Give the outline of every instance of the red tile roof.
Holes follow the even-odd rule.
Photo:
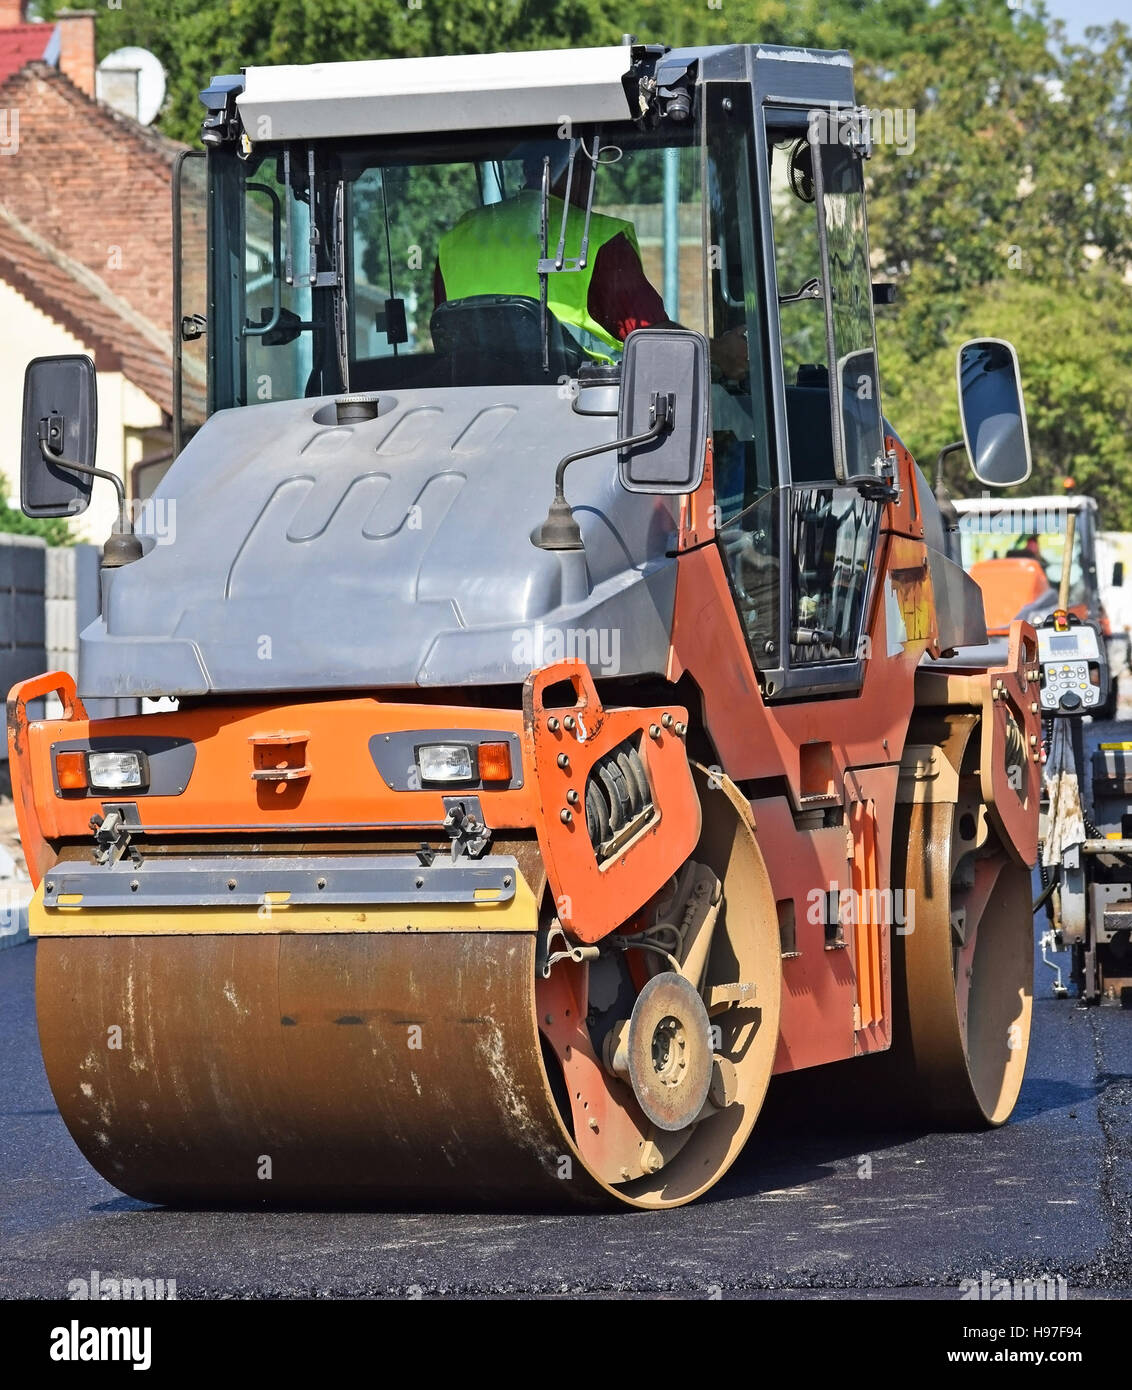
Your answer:
[[[27,63],[42,60],[54,34],[55,26],[49,23],[31,23],[0,30],[0,84],[23,68]]]
[[[20,110],[20,159],[0,160],[0,280],[79,340],[101,370],[121,372],[168,414],[172,408],[171,288],[168,282],[171,229],[169,202],[172,163],[182,147],[82,93],[64,74],[40,61],[32,61],[0,82],[0,106]],[[204,382],[186,381],[186,412],[204,416]],[[61,175],[45,180],[42,171],[47,164]],[[111,249],[120,257],[115,265],[107,259]],[[13,31],[0,29],[0,54],[5,36]],[[121,199],[121,188],[130,188],[130,199]],[[42,30],[52,26],[21,26]]]
[[[76,264],[71,263],[0,210],[0,279],[74,336],[92,353],[97,369],[121,372],[166,412],[172,409],[172,371],[168,345],[155,338],[155,330],[121,301],[116,299],[95,277]]]

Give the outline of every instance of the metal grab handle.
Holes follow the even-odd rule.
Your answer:
[[[78,694],[74,678],[64,670],[41,674],[18,683],[12,687],[8,697],[9,713],[22,708],[28,703],[49,694],[57,694],[63,706],[65,720],[84,720],[90,718]]]
[[[280,274],[282,270],[281,240],[282,208],[279,197],[269,185],[258,182],[248,182],[247,188],[262,192],[272,201],[272,315],[266,323],[254,325],[245,319],[242,331],[244,336],[264,336],[278,326],[281,315],[281,287]]]

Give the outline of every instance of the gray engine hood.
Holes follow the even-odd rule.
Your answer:
[[[579,415],[557,386],[401,391],[384,396],[379,418],[352,425],[320,424],[335,417],[331,398],[271,403],[214,414],[175,461],[138,528],[146,553],[132,565],[103,573],[103,616],[80,635],[80,693],[92,698],[519,682],[532,668],[564,655],[581,655],[605,675],[665,672],[675,588],[674,540],[679,499],[629,494],[618,485],[615,453],[577,461],[566,472],[566,492],[584,533],[585,557],[543,552],[529,540],[553,496],[553,471],[562,454],[616,437],[616,418]]]

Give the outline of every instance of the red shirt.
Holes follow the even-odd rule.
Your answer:
[[[626,235],[622,232],[602,245],[595,259],[588,294],[587,305],[590,316],[620,342],[633,330],[670,322],[661,297],[646,278],[639,256]],[[434,298],[436,307],[445,302],[447,297],[438,262],[434,272]]]

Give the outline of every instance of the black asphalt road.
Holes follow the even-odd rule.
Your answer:
[[[1000,1130],[957,1135],[891,1134],[785,1111],[779,1096],[730,1175],[698,1204],[666,1213],[569,1216],[432,1212],[203,1212],[151,1208],[121,1195],[89,1169],[65,1131],[47,1085],[35,1036],[33,945],[0,952],[0,1297],[66,1297],[69,1282],[98,1270],[105,1276],[175,1278],[178,1297],[526,1296],[653,1295],[958,1298],[963,1279],[1063,1277],[1071,1298],[1127,1296],[1132,1290],[1132,1012],[1111,1006],[1088,1010],[1051,998],[1049,972],[1038,966],[1033,1036],[1025,1086],[1013,1120]]]

